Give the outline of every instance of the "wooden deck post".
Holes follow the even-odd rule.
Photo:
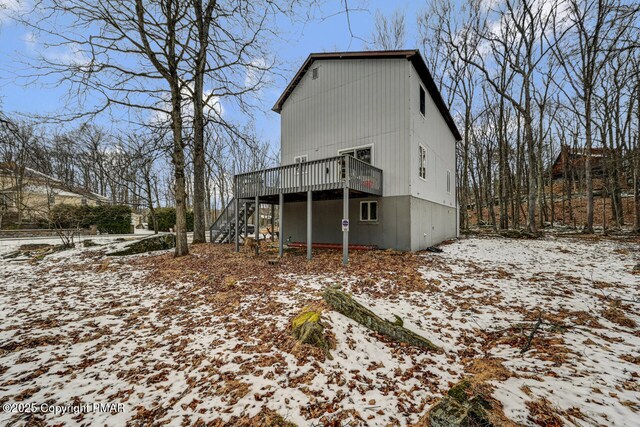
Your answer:
[[[239,232],[240,234],[239,225],[239,208],[240,204],[238,198],[234,196],[234,231],[235,237],[234,235],[235,245],[235,252],[239,252]]]
[[[256,243],[255,250],[257,256],[259,253],[259,238],[260,212],[259,197],[257,194],[255,197],[254,225],[254,236]]]
[[[243,203],[243,230],[243,235],[245,243],[247,241],[246,240],[248,232],[247,222],[248,220],[247,216],[248,204],[246,200]]]
[[[307,189],[307,258],[308,260],[312,259],[312,191]]]
[[[346,228],[343,232],[343,265],[347,265],[349,258],[349,251],[348,247],[349,243],[349,232]],[[343,190],[343,219],[349,219],[349,188],[345,187]]]
[[[275,205],[273,204],[271,204],[271,234],[271,242],[274,242],[275,222],[275,217],[274,219],[275,213]]]
[[[283,256],[284,235],[283,231],[284,229],[283,225],[284,215],[284,195],[281,191],[279,194],[279,257]]]
[[[344,155],[343,159],[345,166],[345,175],[343,191],[343,220],[349,220],[349,199],[350,173],[349,166],[350,160],[348,155]],[[349,235],[348,227],[343,227],[343,265],[347,265],[349,258],[349,250],[348,246],[349,242]]]

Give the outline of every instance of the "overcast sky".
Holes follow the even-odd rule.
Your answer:
[[[254,117],[259,136],[276,144],[279,142],[279,115],[271,111],[271,108],[297,69],[311,52],[361,50],[366,47],[365,40],[369,40],[373,31],[376,10],[388,16],[397,8],[404,12],[407,29],[407,48],[416,48],[416,16],[425,6],[425,1],[405,1],[371,0],[349,1],[349,7],[355,9],[350,13],[351,35],[344,10],[344,4],[339,0],[326,2],[322,10],[315,13],[317,18],[305,24],[288,25],[282,32],[287,34],[286,40],[280,40],[273,47],[273,51],[277,56],[281,65],[287,70],[282,77],[276,77],[273,86],[261,92],[261,111],[256,112]],[[38,40],[29,29],[12,21],[7,15],[20,6],[18,0],[0,0],[0,5],[5,4],[5,11],[0,13],[0,97],[4,111],[31,114],[51,114],[64,108],[69,92],[68,87],[53,88],[37,82],[26,84],[22,81],[17,82],[15,76],[16,71],[25,69],[25,59],[34,58],[42,52],[42,40]],[[105,127],[121,128],[122,124],[114,122],[113,116],[105,115],[96,120]],[[51,50],[46,55],[68,56],[72,60],[74,53],[67,50]],[[225,114],[234,114],[233,111],[225,110]]]

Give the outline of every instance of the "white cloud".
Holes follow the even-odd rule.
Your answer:
[[[265,70],[269,68],[270,65],[265,58],[261,57],[254,59],[250,62],[250,66],[247,69],[245,77],[245,87],[250,88],[260,84],[262,80],[264,82],[265,75]]]
[[[204,90],[204,99],[207,103],[205,106],[205,117],[218,117],[224,115],[224,110],[220,98],[217,96],[212,96],[212,91]],[[189,83],[189,88],[183,89],[182,94],[183,101],[182,114],[186,126],[190,126],[194,113],[194,108],[192,100],[191,100],[193,85]],[[170,119],[170,115],[164,112],[154,111],[151,116],[150,120],[152,124],[157,124],[168,123]],[[167,93],[166,99],[160,102],[158,107],[166,111],[170,111],[171,107],[169,96]]]
[[[26,2],[23,0],[0,0],[0,24],[5,22],[26,9]]]
[[[76,45],[71,44],[63,47],[49,48],[44,52],[44,57],[48,60],[57,64],[81,67],[89,64],[90,60],[82,50]]]
[[[22,40],[25,44],[25,46],[28,51],[32,51],[35,50],[38,40],[36,35],[32,32],[28,32],[23,35]]]

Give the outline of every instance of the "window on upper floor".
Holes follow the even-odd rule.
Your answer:
[[[371,164],[372,162],[372,146],[363,147],[352,149],[339,150],[339,155],[344,155],[346,154],[351,156],[366,163]]]
[[[317,79],[318,77],[319,71],[318,67],[312,69],[312,79]]]
[[[377,205],[377,201],[364,201],[360,203],[360,221],[378,221],[377,212],[378,208]]]
[[[367,146],[358,148],[348,149],[338,151],[338,155],[348,155],[369,164],[372,164],[373,151],[372,146]],[[345,165],[343,161],[341,161],[341,175],[342,179],[345,179]]]
[[[447,193],[451,194],[451,171],[447,170],[446,183],[446,185]]]
[[[426,170],[427,164],[426,149],[423,145],[419,145],[419,177],[422,179],[426,180]]]
[[[297,166],[296,169],[296,175],[299,175],[301,171],[303,175],[308,173],[307,168],[302,165],[308,161],[308,159],[307,155],[301,155],[299,156],[294,157],[294,161]]]
[[[419,103],[420,113],[424,116],[425,116],[426,98],[426,93],[424,88],[421,84],[419,87],[419,99],[420,105]]]

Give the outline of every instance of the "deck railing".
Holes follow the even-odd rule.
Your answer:
[[[310,161],[239,174],[235,176],[236,192],[236,198],[247,198],[308,191],[318,191],[340,189],[345,187],[378,196],[382,196],[382,170],[348,155]]]

